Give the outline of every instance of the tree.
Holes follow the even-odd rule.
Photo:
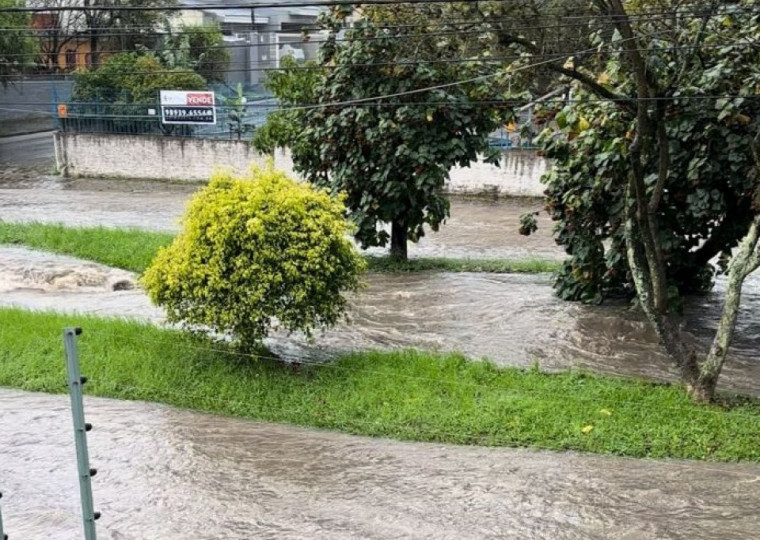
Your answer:
[[[98,69],[77,72],[74,77],[73,100],[88,103],[97,101],[106,104],[157,104],[159,90],[203,90],[207,88],[206,81],[198,74],[188,69],[170,69],[163,65],[158,58],[151,54],[121,53],[111,57]]]
[[[53,8],[55,10],[43,14],[36,26],[38,31],[37,35],[43,62],[48,68],[55,70],[59,69],[59,59],[65,48],[77,38],[78,34],[84,26],[84,15],[81,9],[62,10],[62,8],[75,7],[81,7],[81,0],[34,0],[33,5],[42,10]]]
[[[99,67],[102,41],[106,41],[119,51],[155,49],[161,37],[160,28],[168,26],[168,21],[175,13],[170,10],[151,9],[147,10],[133,9],[123,10],[118,8],[124,6],[129,8],[172,6],[176,4],[176,0],[83,0],[83,7],[105,7],[109,9],[82,9],[82,16],[84,24],[83,33],[89,37],[91,61],[93,67]]]
[[[285,330],[311,332],[314,328],[334,325],[342,317],[346,306],[345,292],[357,289],[364,262],[346,236],[349,226],[343,216],[344,208],[341,200],[331,198],[326,192],[287,178],[285,174],[271,169],[255,170],[249,177],[237,179],[227,174],[217,174],[206,187],[193,198],[185,216],[182,230],[170,246],[161,250],[142,278],[142,282],[153,302],[166,308],[169,321],[183,323],[193,328],[230,335],[246,350],[255,347],[267,334],[275,318]]]
[[[556,119],[565,133],[557,142],[549,142],[549,152],[560,160],[560,167],[549,184],[550,198],[566,200],[551,207],[560,220],[560,241],[565,242],[572,254],[570,287],[590,282],[603,289],[605,279],[634,285],[639,303],[680,373],[691,395],[700,402],[712,399],[735,326],[743,280],[760,265],[758,250],[759,207],[760,127],[757,105],[760,58],[755,42],[760,29],[759,2],[744,0],[729,3],[674,0],[652,0],[623,3],[619,0],[577,1],[571,6],[590,15],[583,34],[575,36],[575,52],[556,55],[557,63],[546,62],[546,52],[554,50],[550,43],[519,31],[522,14],[530,19],[557,11],[559,3],[531,1],[518,4],[485,3],[483,20],[501,18],[496,34],[499,46],[522,53],[521,63],[542,59],[545,67],[580,84],[597,101],[607,101],[606,105],[581,104],[570,106]],[[712,345],[705,355],[687,343],[673,317],[679,285],[683,290],[706,266],[710,253],[722,252],[730,260],[728,286],[723,312]],[[614,240],[609,249],[579,229],[583,227]],[[586,201],[580,200],[584,183],[597,191]],[[568,154],[581,149],[592,152],[588,160]],[[722,140],[723,155],[709,147]],[[599,271],[600,257],[608,257],[604,272]],[[586,268],[578,261],[595,261],[596,267]],[[621,278],[620,271],[630,272],[630,278]],[[706,148],[707,156],[696,153]],[[581,216],[568,216],[578,210]]]
[[[455,66],[430,60],[440,59],[447,49],[427,40],[424,20],[416,17],[422,24],[414,29],[386,26],[376,21],[378,14],[369,10],[346,33],[346,41],[335,40],[348,14],[344,9],[334,9],[321,20],[329,32],[328,41],[322,47],[319,66],[323,69],[301,77],[292,75],[299,67],[292,67],[270,81],[270,87],[283,104],[305,108],[292,114],[274,117],[274,122],[295,121],[296,129],[286,130],[292,150],[295,168],[314,184],[347,194],[347,205],[357,226],[356,237],[363,247],[384,246],[390,241],[392,256],[407,259],[407,240],[416,241],[425,234],[425,225],[436,231],[449,214],[449,203],[442,191],[451,166],[467,166],[482,153],[488,162],[496,162],[499,155],[488,147],[488,136],[512,111],[482,108],[473,102],[491,89],[482,82],[494,74],[490,66],[479,61]],[[272,130],[265,128],[257,141],[272,135]],[[297,92],[289,82],[306,82]],[[394,7],[414,16],[413,8]],[[382,226],[390,223],[390,236]]]
[[[178,32],[171,32],[159,50],[159,54],[166,66],[189,68],[201,75],[210,83],[225,81],[225,72],[229,67],[231,56],[229,49],[224,46],[223,36],[218,24],[204,26],[182,26]]]
[[[33,56],[38,50],[35,41],[29,37],[30,25],[30,17],[28,13],[22,12],[0,12],[0,27],[6,28],[0,32],[0,80],[3,86],[7,85],[9,81],[8,76],[22,72],[27,65],[34,64]],[[0,8],[11,8],[24,6],[23,2],[16,0],[0,0]]]

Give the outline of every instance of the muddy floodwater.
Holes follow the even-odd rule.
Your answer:
[[[760,465],[639,460],[574,454],[396,442],[199,414],[158,405],[86,398],[86,416],[96,428],[89,435],[91,463],[99,471],[93,482],[100,538],[115,540],[382,539],[679,539],[743,540],[760,537]],[[413,347],[441,351],[459,351],[475,359],[487,356],[502,365],[530,366],[535,363],[547,370],[574,368],[663,379],[674,377],[646,323],[622,302],[592,308],[558,301],[552,294],[550,276],[422,273],[398,275],[369,274],[366,289],[350,299],[350,324],[344,324],[308,342],[300,336],[273,335],[267,345],[286,358],[326,360],[337,353],[356,349]],[[4,524],[11,540],[82,539],[72,429],[67,397],[0,389],[0,486]],[[37,173],[19,174],[0,175],[0,220],[37,221],[175,231],[185,203],[197,186],[98,180],[67,181]],[[163,324],[164,313],[150,304],[131,273],[80,260],[13,247],[0,247],[0,305],[131,317]],[[562,255],[550,237],[550,223],[542,216],[540,233],[527,239],[516,234],[520,213],[541,207],[537,201],[454,200],[448,225],[409,249],[412,256],[558,258]],[[747,283],[734,346],[721,381],[723,389],[760,395],[760,276],[754,274]],[[711,295],[690,300],[683,325],[698,343],[706,344],[718,315],[716,305],[724,290],[720,281]]]
[[[27,179],[0,179],[0,219],[8,221],[37,221],[91,226],[96,225],[175,231],[179,226],[179,219],[189,198],[200,185],[174,184],[133,180],[68,180],[37,175]],[[559,258],[563,254],[551,238],[551,222],[544,214],[539,221],[539,232],[529,238],[517,234],[520,213],[541,209],[542,202],[532,199],[504,199],[497,201],[454,198],[451,205],[451,217],[438,233],[431,233],[416,244],[410,244],[409,251],[411,256],[546,258]]]
[[[558,301],[552,294],[549,275],[428,274],[420,273],[399,275],[368,274],[366,289],[351,299],[350,323],[329,331],[309,343],[298,336],[275,335],[268,341],[273,350],[287,358],[324,360],[340,352],[359,349],[413,347],[439,351],[458,351],[474,358],[487,357],[502,365],[530,366],[536,364],[547,370],[579,368],[608,373],[671,380],[676,377],[645,320],[625,303],[611,302],[596,308]],[[175,231],[186,202],[199,185],[117,180],[64,180],[54,176],[0,177],[0,218],[9,221],[40,221],[82,225],[126,226],[157,230]],[[162,321],[163,313],[151,306],[139,288],[113,290],[125,273],[69,258],[46,255],[15,248],[0,248],[0,304],[125,316]],[[551,238],[551,222],[542,214],[538,234],[527,238],[517,234],[520,213],[541,208],[540,201],[529,199],[490,200],[452,199],[451,218],[439,233],[432,233],[410,247],[410,256],[561,258],[563,254]],[[721,389],[760,394],[760,272],[747,279],[735,341],[721,381]],[[709,296],[689,299],[683,326],[705,348],[717,321],[724,284],[721,280]]]
[[[205,415],[153,404],[86,398],[86,416],[95,428],[89,435],[91,464],[99,470],[93,481],[95,506],[103,515],[97,523],[99,538],[118,540],[383,539],[507,539],[748,540],[760,532],[760,466],[672,461],[654,461],[509,449],[495,449],[389,441]],[[11,540],[82,539],[71,421],[67,397],[0,390],[0,480],[5,528]]]
[[[559,301],[552,293],[550,276],[540,275],[456,273],[416,273],[408,274],[367,274],[367,288],[351,297],[349,321],[308,341],[301,336],[275,333],[267,342],[272,350],[290,360],[326,361],[340,352],[378,348],[419,348],[435,351],[457,351],[473,358],[489,358],[498,364],[526,367],[538,364],[543,370],[584,369],[611,374],[673,380],[677,376],[662,352],[647,322],[624,303],[591,307]],[[0,305],[14,305],[32,309],[52,309],[163,321],[163,312],[151,305],[137,284],[133,274],[77,259],[10,247],[0,247]],[[721,384],[722,389],[760,395],[760,363],[757,356],[760,328],[753,314],[760,312],[760,275],[750,280],[737,330],[737,338],[727,362]],[[683,324],[705,348],[717,317],[716,305],[721,293],[722,281],[711,296],[692,300]]]

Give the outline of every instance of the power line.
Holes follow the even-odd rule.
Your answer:
[[[680,9],[640,12],[628,14],[626,18],[634,22],[638,22],[650,20],[661,20],[664,15],[673,15],[695,17],[702,17],[706,15],[735,14],[754,14],[758,11],[733,6],[730,10],[723,12],[716,10],[708,10]],[[510,27],[509,30],[528,29],[544,29],[580,26],[586,26],[590,20],[616,18],[616,15],[608,14],[568,15],[564,12],[556,11],[542,12],[542,19],[555,16],[559,19],[566,20],[581,20],[577,23],[542,26],[535,25],[520,27]],[[433,26],[465,26],[475,24],[493,24],[515,21],[514,17],[496,17],[484,19],[463,18],[441,19],[433,19]],[[431,23],[413,23],[415,24],[372,25],[376,28],[384,29],[426,27]],[[0,30],[19,30],[39,32],[50,32],[57,28],[31,28],[27,26],[18,26],[16,27],[0,27]],[[157,25],[129,25],[125,28],[141,30],[156,30]],[[297,31],[306,30],[325,30],[323,26],[306,24],[299,27]],[[96,30],[107,30],[114,29],[114,26],[102,26],[100,27],[88,27],[83,31]],[[251,29],[260,33],[270,33],[285,32],[282,30],[259,30]],[[185,10],[191,11],[198,9],[188,5]],[[343,30],[351,30],[353,26],[343,26]],[[202,26],[187,25],[191,27],[206,28]],[[250,26],[256,25],[250,22]]]
[[[81,5],[40,7],[16,7],[0,8],[0,13],[7,12],[31,12],[40,11],[49,12],[72,11],[166,11],[201,10],[255,9],[291,8],[302,7],[347,7],[363,5],[446,4],[467,4],[476,3],[478,0],[362,0],[358,1],[348,0],[319,1],[298,2],[282,1],[274,3],[254,3],[250,2],[239,4],[207,4],[191,6],[171,5],[119,6],[85,6]],[[494,2],[507,2],[511,0],[490,0]]]
[[[239,68],[213,69],[203,70],[204,73],[237,73],[281,71],[313,71],[341,69],[356,67],[409,66],[424,64],[452,64],[465,63],[486,65],[523,59],[541,58],[558,60],[579,55],[616,54],[620,52],[616,50],[601,51],[597,47],[580,51],[560,51],[552,53],[542,53],[526,55],[513,55],[496,57],[436,59],[427,60],[419,59],[382,62],[373,62],[349,64],[302,66],[287,67]],[[760,40],[756,41],[741,41],[730,43],[713,43],[700,45],[698,49],[718,49],[743,46],[760,47]],[[681,50],[694,50],[694,45],[684,45],[668,47],[646,47],[631,49],[640,52],[669,52]],[[149,71],[130,71],[128,75],[147,75],[170,74],[180,71],[192,72],[192,68],[180,67],[173,69],[164,69]],[[14,78],[19,74],[0,74],[0,78]],[[44,63],[34,63],[30,65],[42,67],[49,67]],[[68,77],[70,74],[50,74],[46,76],[55,76]],[[266,60],[261,63],[271,63],[277,60]],[[160,53],[160,51],[147,51],[151,53]],[[110,51],[99,51],[107,55]],[[617,45],[622,42],[616,42],[609,45]]]

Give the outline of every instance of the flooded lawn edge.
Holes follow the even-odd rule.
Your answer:
[[[12,223],[0,221],[0,244],[19,246],[75,257],[139,273],[143,272],[160,248],[169,244],[175,236],[171,233],[150,231],[131,228],[89,227],[73,227],[59,224],[29,223]],[[474,272],[497,273],[546,273],[559,270],[560,262],[537,258],[517,259],[490,259],[427,257],[414,258],[407,261],[396,261],[386,256],[366,256],[369,271],[391,273],[422,272]]]
[[[496,367],[488,361],[473,362],[459,354],[436,354],[412,350],[383,352],[373,351],[344,355],[327,364],[283,364],[262,351],[255,355],[242,354],[222,344],[196,340],[182,333],[135,321],[0,308],[0,385],[24,390],[57,393],[66,391],[61,333],[64,326],[81,326],[80,351],[83,373],[88,376],[87,393],[106,397],[159,402],[206,412],[341,431],[347,433],[398,439],[471,445],[525,447],[639,457],[699,459],[713,461],[760,461],[760,400],[735,397],[711,406],[694,406],[679,386],[571,372],[549,374],[534,370]]]

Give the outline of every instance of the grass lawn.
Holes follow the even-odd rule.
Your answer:
[[[20,245],[39,250],[73,256],[140,273],[147,267],[158,249],[172,242],[173,235],[169,233],[129,229],[97,227],[72,227],[55,224],[29,223],[10,223],[0,221],[0,244]],[[405,262],[392,260],[388,257],[366,256],[369,271],[380,272],[404,272],[427,271],[520,273],[554,272],[560,266],[556,261],[530,260],[422,258],[416,258]]]
[[[65,392],[64,356],[61,335],[63,326],[81,326],[85,332],[79,339],[82,370],[89,379],[85,391],[100,396],[155,401],[215,413],[338,430],[350,433],[422,441],[564,449],[632,456],[691,458],[720,461],[760,461],[760,400],[738,399],[711,406],[694,405],[679,387],[575,373],[549,375],[533,370],[503,369],[486,362],[471,362],[458,355],[439,355],[413,351],[360,353],[343,356],[330,365],[289,367],[273,360],[236,354],[222,345],[195,340],[180,332],[123,320],[0,309],[0,386],[56,393]]]

